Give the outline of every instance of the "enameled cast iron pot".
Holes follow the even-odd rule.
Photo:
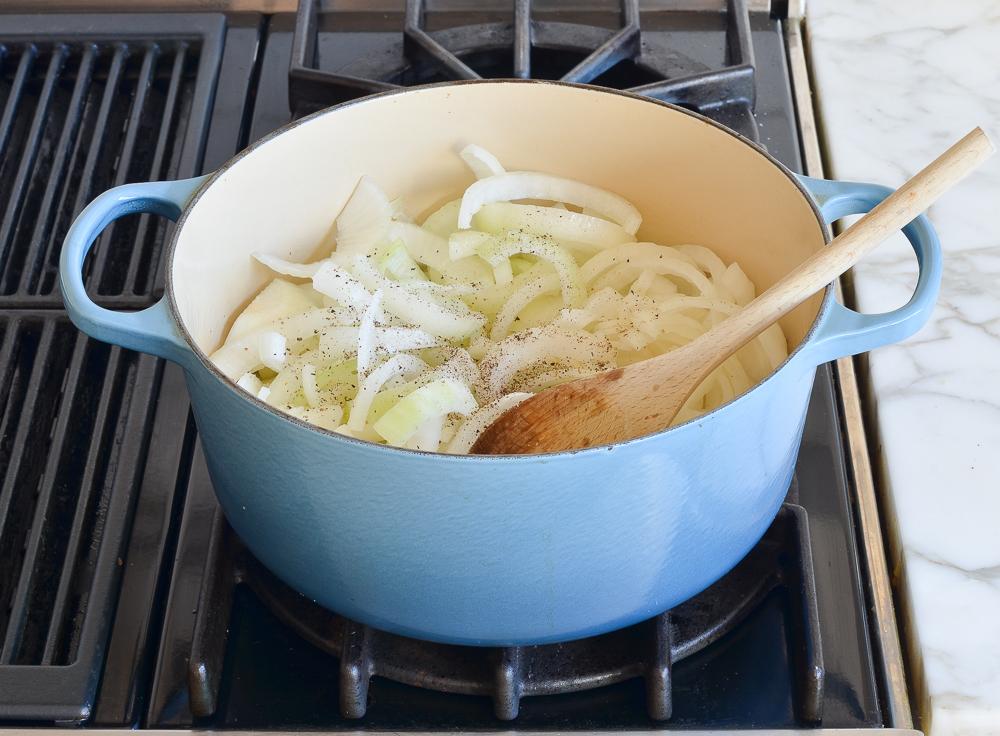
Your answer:
[[[228,382],[206,359],[224,337],[231,320],[272,275],[249,256],[259,250],[306,262],[319,255],[317,247],[360,176],[366,173],[419,214],[453,197],[472,180],[455,151],[469,141],[484,145],[508,167],[551,172],[603,186],[630,199],[645,216],[639,239],[709,245],[726,261],[737,260],[761,291],[828,241],[828,223],[844,215],[867,211],[890,192],[885,187],[810,179],[794,175],[758,147],[704,118],[673,106],[610,90],[544,82],[486,81],[431,86],[373,96],[316,113],[259,141],[213,174],[187,181],[129,184],[102,194],[80,215],[66,238],[61,260],[61,286],[70,315],[79,328],[98,339],[166,358],[183,366],[215,491],[232,525],[252,552],[285,582],[334,611],[389,631],[438,641],[490,645],[541,643],[594,635],[656,615],[704,589],[736,564],[768,528],[790,484],[816,365],[905,338],[924,325],[936,298],[941,274],[940,244],[924,216],[905,228],[922,267],[911,302],[889,314],[862,315],[841,307],[828,289],[782,320],[792,356],[755,388],[697,420],[634,441],[566,453],[519,457],[451,456],[386,448],[315,428],[267,406]],[[169,246],[166,297],[138,313],[112,313],[89,301],[81,278],[84,256],[102,229],[118,216],[146,211],[180,219]]]

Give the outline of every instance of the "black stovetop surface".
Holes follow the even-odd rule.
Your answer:
[[[106,16],[0,16],[0,383],[11,390],[0,402],[0,719],[104,726],[420,730],[793,727],[802,725],[798,592],[779,587],[769,593],[732,632],[672,667],[673,715],[665,725],[648,718],[641,678],[582,693],[523,699],[517,721],[498,721],[489,698],[443,694],[374,678],[363,720],[344,719],[338,708],[339,663],[283,625],[247,584],[233,585],[228,634],[209,677],[215,689],[210,709],[192,683],[192,643],[221,525],[180,371],[174,365],[89,341],[76,332],[62,311],[55,278],[59,242],[74,214],[97,193],[120,182],[187,177],[216,168],[241,148],[290,120],[288,77],[295,18],[290,15],[131,15]],[[808,516],[825,674],[821,724],[828,727],[882,726],[851,505],[832,370],[823,366],[817,376],[792,495]],[[113,308],[142,308],[162,294],[162,245],[170,227],[144,215],[123,220],[103,237],[89,266],[88,285],[96,300]],[[751,22],[756,68],[756,131],[745,130],[794,171],[801,165],[780,19],[754,15]],[[400,52],[400,13],[354,12],[321,17],[315,63],[325,70],[360,68],[381,55],[391,63]],[[666,50],[677,74],[696,73],[727,64],[726,17],[720,13],[643,14],[643,48]],[[629,62],[595,81],[617,86],[649,82],[651,75]],[[579,58],[542,52],[533,58],[536,74],[564,71]],[[438,13],[428,15],[429,27],[500,20]],[[607,24],[614,14],[594,12],[552,18]],[[475,65],[494,64],[495,51],[466,58]],[[410,70],[394,81],[436,78]],[[719,108],[718,115],[736,126],[740,116]]]

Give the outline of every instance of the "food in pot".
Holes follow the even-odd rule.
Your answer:
[[[692,340],[754,299],[755,287],[736,263],[726,264],[707,247],[636,242],[642,216],[627,199],[589,184],[539,172],[507,171],[490,152],[471,144],[460,153],[477,180],[460,195],[417,223],[373,181],[363,176],[335,221],[326,259],[297,264],[263,252],[254,257],[278,275],[237,316],[222,347],[210,359],[239,387],[272,406],[319,427],[366,440],[426,451],[466,453],[487,425],[512,406],[547,387],[658,355]],[[674,421],[681,423],[721,405],[764,378],[788,357],[785,336],[775,324],[722,365],[695,391]]]

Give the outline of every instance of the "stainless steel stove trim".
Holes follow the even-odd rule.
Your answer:
[[[871,736],[874,730],[881,736],[924,736],[921,732],[909,729],[819,729],[722,730],[683,730],[683,736]],[[662,730],[614,731],[529,731],[508,730],[483,732],[495,736],[609,736],[613,734],[626,733],[630,736],[664,736],[666,732]],[[152,729],[138,731],[144,736],[200,736],[212,733],[223,733],[227,736],[287,736],[294,731],[221,731]],[[5,736],[66,736],[67,730],[56,728],[14,728],[0,731]],[[360,730],[338,731],[307,731],[308,736],[402,736],[401,732],[384,732]],[[405,731],[405,736],[473,736],[472,732]],[[122,729],[86,729],[87,736],[121,736],[129,731]]]
[[[4,12],[70,12],[83,10],[126,11],[193,11],[234,12],[239,11],[271,13],[296,12],[299,0],[3,0]],[[334,9],[339,12],[403,12],[404,0],[319,0],[321,11]],[[640,0],[641,11],[681,10],[694,12],[703,11],[725,11],[727,0]],[[430,0],[427,8],[432,11],[462,10],[502,11],[514,8],[511,0]],[[535,0],[534,9],[544,12],[557,11],[568,6],[578,10],[606,10],[614,5],[605,0]],[[747,0],[748,9],[754,13],[770,13],[773,0]],[[804,12],[805,0],[788,0],[788,15],[793,16]]]
[[[867,443],[858,379],[854,359],[850,357],[836,361],[840,405],[847,441],[849,467],[856,498],[857,520],[863,563],[867,569],[866,581],[874,619],[871,632],[874,647],[881,662],[885,680],[882,684],[883,695],[886,701],[884,711],[890,727],[910,729],[914,724],[887,560],[887,551],[880,524],[878,499]],[[801,138],[805,173],[811,176],[823,177],[823,163],[818,129],[813,107],[804,34],[804,21],[791,17],[785,24],[785,34],[795,106]],[[837,296],[843,300],[843,290],[838,283]]]

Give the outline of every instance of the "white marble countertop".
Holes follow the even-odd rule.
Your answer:
[[[944,247],[944,280],[937,310],[927,328],[906,343],[878,350],[869,357],[884,479],[893,502],[903,553],[903,577],[915,663],[922,728],[933,736],[1000,734],[1000,155],[930,210]],[[807,26],[823,131],[827,147],[827,176],[897,185],[976,124],[1000,140],[1000,0],[808,0]],[[857,303],[865,311],[886,311],[906,301],[915,282],[916,262],[902,237],[884,246],[855,270]]]

